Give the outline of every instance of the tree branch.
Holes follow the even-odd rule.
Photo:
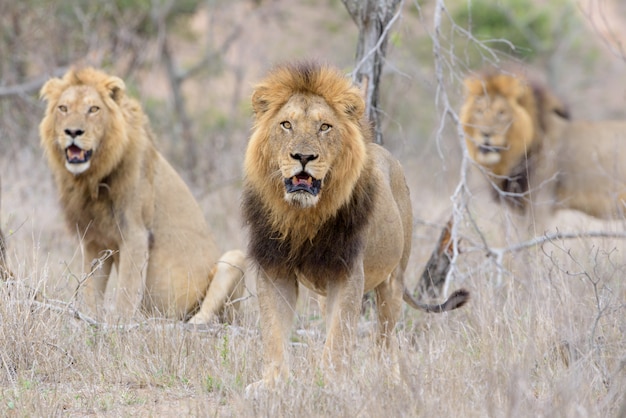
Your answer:
[[[30,95],[34,92],[39,90],[48,79],[52,77],[60,77],[67,71],[69,67],[59,67],[48,74],[41,76],[21,84],[10,86],[0,86],[0,97],[21,96]]]

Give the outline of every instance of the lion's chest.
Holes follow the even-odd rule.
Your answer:
[[[83,193],[78,193],[66,197],[64,204],[66,221],[70,229],[79,233],[85,243],[91,242],[103,247],[111,249],[117,249],[120,241],[120,231],[124,229],[124,219],[120,215],[116,216],[113,202],[105,192],[95,199],[88,195]]]

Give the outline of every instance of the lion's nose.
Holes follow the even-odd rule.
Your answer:
[[[303,168],[305,167],[307,163],[314,160],[318,158],[318,155],[308,154],[304,154],[296,153],[294,154],[290,154],[291,158],[292,158],[301,162]]]
[[[70,136],[71,138],[75,138],[84,134],[85,131],[81,129],[65,129],[64,131],[66,135]]]

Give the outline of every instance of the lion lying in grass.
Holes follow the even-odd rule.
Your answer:
[[[180,177],[155,148],[149,122],[137,101],[127,96],[124,81],[91,68],[68,71],[62,79],[52,78],[41,88],[41,97],[47,101],[46,113],[40,125],[41,142],[60,195],[60,200],[68,226],[79,235],[84,253],[85,280],[80,289],[82,298],[91,309],[112,314],[114,319],[128,319],[141,310],[148,314],[183,319],[193,314],[192,323],[205,323],[218,314],[230,296],[237,297],[241,291],[244,256],[240,251],[230,251],[218,260],[219,252],[199,206]],[[114,266],[117,274],[116,286],[108,280]]]
[[[359,89],[337,70],[308,62],[278,67],[256,87],[252,99],[255,121],[245,158],[245,173],[243,199],[243,214],[250,232],[249,253],[255,264],[265,362],[263,380],[248,387],[250,391],[287,379],[289,372],[286,350],[300,283],[326,298],[326,339],[323,362],[327,368],[341,368],[343,356],[350,352],[364,292],[375,289],[378,310],[379,342],[394,355],[396,341],[392,335],[401,312],[402,299],[414,308],[432,312],[452,310],[465,304],[469,297],[468,291],[458,290],[442,305],[428,305],[417,302],[405,288],[403,276],[410,253],[412,232],[412,213],[409,193],[400,164],[383,148],[371,142],[371,127],[364,119],[364,103]]]
[[[465,79],[466,95],[460,116],[470,157],[482,167],[498,196],[524,211],[531,204],[535,212],[546,206],[552,211],[559,209],[574,209],[598,218],[609,219],[623,219],[626,208],[626,121],[569,121],[566,109],[547,89],[531,85],[523,78],[501,73],[487,73],[482,76]]]

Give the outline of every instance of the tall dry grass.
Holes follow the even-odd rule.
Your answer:
[[[626,389],[626,296],[624,240],[606,238],[558,240],[505,257],[499,265],[479,251],[460,254],[454,288],[464,285],[473,293],[471,303],[462,309],[441,315],[426,315],[406,308],[396,335],[400,342],[401,380],[395,380],[388,361],[374,346],[374,314],[368,310],[361,319],[353,361],[345,377],[329,381],[318,368],[325,332],[314,300],[303,294],[293,332],[291,356],[292,378],[275,392],[262,393],[255,400],[244,397],[245,386],[261,377],[263,358],[254,308],[234,325],[216,324],[204,330],[191,330],[176,322],[152,319],[137,322],[134,326],[94,325],[77,317],[71,308],[73,290],[79,278],[80,252],[74,239],[58,225],[53,193],[32,198],[47,206],[48,225],[26,219],[8,219],[9,264],[16,278],[0,285],[0,416],[335,416],[592,417],[623,416]],[[412,266],[408,275],[411,286],[417,279],[422,259],[431,251],[430,241],[416,231]],[[566,213],[557,224],[590,229],[605,227],[623,230],[622,223],[609,224]],[[487,238],[504,236],[499,225],[484,228]],[[225,202],[219,194],[205,197],[206,202]],[[413,197],[419,207],[419,186],[412,184]],[[212,203],[205,204],[208,218],[212,219]],[[409,172],[408,177],[415,180],[419,173]],[[223,229],[240,228],[236,223]]]
[[[325,332],[314,301],[303,297],[293,331],[292,378],[275,393],[264,393],[256,400],[245,399],[244,388],[261,377],[263,360],[255,310],[233,326],[216,325],[204,330],[190,330],[176,322],[150,319],[131,327],[95,326],[77,317],[70,307],[80,275],[81,255],[74,231],[66,231],[51,180],[37,145],[37,124],[44,109],[34,99],[29,102],[29,132],[7,122],[1,128],[3,135],[18,130],[1,144],[0,161],[3,189],[0,225],[7,236],[9,265],[17,277],[0,285],[0,416],[318,416],[589,417],[626,416],[626,280],[626,241],[618,239],[578,239],[557,241],[504,256],[500,265],[473,244],[480,243],[468,220],[464,219],[463,248],[451,288],[468,287],[473,298],[465,308],[441,315],[425,315],[406,308],[397,334],[400,344],[401,380],[395,380],[373,342],[374,325],[371,311],[362,316],[353,363],[344,379],[328,382],[318,368]],[[417,222],[407,282],[414,286],[440,232],[430,224],[443,223],[449,215],[450,196],[458,180],[460,144],[451,127],[443,139],[435,136],[438,124],[430,41],[422,36],[430,29],[408,3],[390,58],[383,96],[388,132],[386,146],[402,159],[412,195]],[[250,87],[271,63],[314,55],[341,66],[351,66],[357,31],[339,3],[332,2],[340,11],[329,13],[316,2],[267,2],[266,14],[252,15],[239,48],[227,60],[245,64],[244,92],[237,96],[227,77],[189,85],[189,101],[201,120],[209,119],[220,104],[242,96],[239,105],[247,109]],[[204,144],[199,153],[212,177],[193,189],[223,249],[245,246],[245,237],[237,214],[241,161],[249,127],[240,125],[224,135],[223,144]],[[605,61],[586,69],[578,57],[559,61],[559,87],[579,115],[623,117],[623,96],[618,87],[623,79],[623,62]],[[492,204],[470,208],[488,242],[501,249],[525,239],[528,233]],[[624,222],[608,224],[565,213],[551,223],[552,229],[624,231]],[[157,116],[152,120],[167,158],[176,160],[176,137],[167,138]],[[149,77],[141,89],[147,98],[166,95]],[[172,112],[163,99],[151,114]],[[413,39],[426,39],[426,53],[421,54]],[[281,12],[268,22],[271,9]],[[197,54],[196,44],[188,44],[193,54]],[[213,140],[216,134],[209,132],[205,141]]]

